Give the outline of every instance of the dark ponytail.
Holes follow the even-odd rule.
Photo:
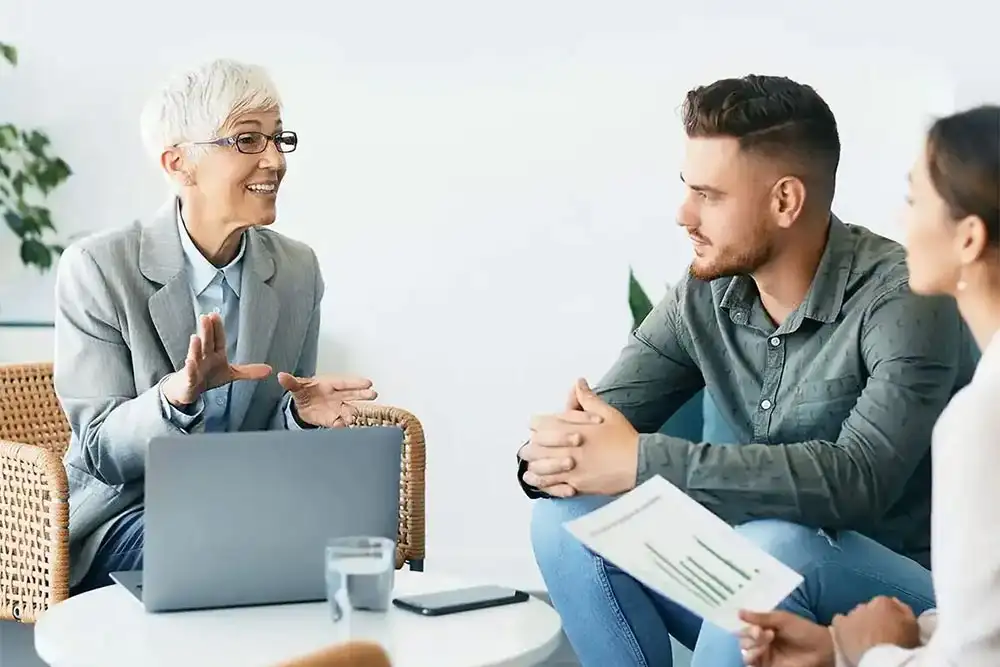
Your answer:
[[[1000,246],[1000,105],[987,105],[974,108],[939,119],[932,125],[927,138],[927,152],[930,177],[937,192],[946,202],[954,219],[958,220],[971,215],[979,217],[985,224],[990,246]]]

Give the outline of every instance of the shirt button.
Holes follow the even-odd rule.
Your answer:
[[[770,343],[772,347],[776,347],[780,345],[780,339],[777,337],[773,337],[770,339]]]
[[[770,400],[766,399],[765,399],[761,402],[760,406],[762,409],[767,410],[771,408],[772,404]]]
[[[221,312],[219,307],[215,307],[214,309],[213,307],[213,313],[219,314]]]
[[[222,406],[224,406],[226,402],[225,398],[221,396],[218,396],[216,400],[217,405]]]

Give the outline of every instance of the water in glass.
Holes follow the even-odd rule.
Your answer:
[[[389,607],[394,579],[395,543],[389,539],[374,537],[350,537],[331,540],[326,548],[326,572],[327,592],[332,618],[337,623],[351,623],[353,611],[385,612]]]

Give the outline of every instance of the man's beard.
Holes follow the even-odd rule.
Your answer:
[[[766,238],[762,235],[755,235],[748,247],[734,251],[724,251],[709,264],[700,266],[697,263],[698,257],[690,264],[689,273],[695,279],[708,282],[722,278],[752,274],[769,261],[773,255],[773,246],[770,239]]]

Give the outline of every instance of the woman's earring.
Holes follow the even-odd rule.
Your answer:
[[[956,289],[959,291],[963,291],[966,289],[968,285],[966,281],[962,279],[959,279],[956,285]]]

